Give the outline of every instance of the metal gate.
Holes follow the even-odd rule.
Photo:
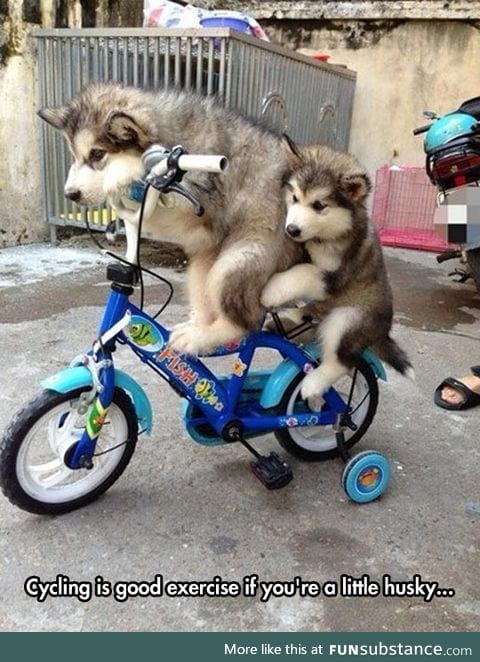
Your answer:
[[[348,146],[356,74],[347,68],[319,62],[270,43],[258,40],[229,29],[160,30],[156,29],[116,29],[49,29],[36,32],[38,55],[41,106],[61,105],[88,83],[110,81],[147,88],[165,88],[176,86],[215,96],[225,105],[254,117],[264,117],[273,128],[287,132],[299,143],[322,143],[344,151]],[[43,122],[41,128],[44,204],[45,217],[52,226],[53,235],[55,225],[85,226],[86,213],[90,223],[99,230],[112,220],[112,210],[108,208],[91,208],[87,211],[64,198],[63,187],[71,161],[64,138]]]

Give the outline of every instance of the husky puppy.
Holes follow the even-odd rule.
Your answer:
[[[286,181],[287,213],[285,227],[287,235],[304,245],[312,263],[298,264],[270,279],[262,293],[262,304],[268,308],[275,308],[297,300],[308,300],[307,312],[319,320],[317,335],[321,347],[322,364],[304,377],[301,393],[304,399],[320,396],[341,377],[351,369],[362,350],[371,346],[396,370],[405,375],[413,372],[407,356],[390,335],[393,313],[392,292],[388,281],[381,248],[374,229],[369,222],[365,201],[370,189],[370,181],[360,163],[351,155],[340,153],[323,146],[298,147],[285,136],[284,145],[290,166],[290,174]]]
[[[156,142],[168,148],[181,144],[191,153],[226,155],[229,161],[228,170],[220,175],[204,173],[187,173],[182,183],[200,202],[207,212],[202,218],[195,217],[190,203],[176,194],[174,209],[158,209],[144,229],[155,237],[178,242],[189,256],[188,293],[192,311],[188,322],[178,326],[171,335],[171,344],[177,351],[193,354],[205,353],[258,327],[264,314],[260,302],[261,291],[272,274],[293,264],[300,253],[295,242],[286,239],[283,230],[285,207],[282,191],[282,178],[288,166],[280,137],[254,121],[226,109],[211,99],[179,91],[148,91],[113,84],[91,85],[63,106],[39,110],[40,117],[64,133],[74,160],[65,185],[65,195],[79,205],[99,205],[107,200],[114,206],[121,207],[126,226],[127,239],[135,239],[139,212],[126,213],[122,201],[132,183],[144,175],[141,159],[142,152]]]

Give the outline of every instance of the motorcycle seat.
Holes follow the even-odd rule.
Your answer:
[[[479,97],[475,97],[463,102],[456,112],[460,112],[468,114],[472,116],[476,119],[480,121],[480,95]]]
[[[460,148],[480,149],[480,134],[477,132],[471,132],[471,133],[460,136],[442,144],[428,152],[428,157],[436,156],[437,157],[444,152],[445,154],[456,151],[454,150]]]

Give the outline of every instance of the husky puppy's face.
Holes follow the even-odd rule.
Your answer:
[[[325,146],[312,146],[300,148],[284,135],[283,144],[290,170],[289,175],[285,183],[287,210],[285,229],[287,235],[296,241],[305,242],[314,239],[329,241],[340,239],[351,232],[355,217],[355,208],[363,207],[370,188],[370,180],[354,156],[337,152]]]
[[[73,159],[64,188],[65,196],[80,205],[98,205],[104,203],[106,199],[120,197],[132,182],[144,175],[140,155],[149,144],[147,120],[131,98],[122,98],[122,90],[120,86],[97,85],[88,87],[64,106],[39,110],[38,115],[48,123],[64,133]]]

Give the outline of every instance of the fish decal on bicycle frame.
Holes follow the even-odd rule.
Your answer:
[[[133,344],[139,347],[146,352],[157,352],[161,350],[165,344],[165,340],[158,329],[146,318],[139,315],[133,315],[131,321],[126,330],[126,335]]]

